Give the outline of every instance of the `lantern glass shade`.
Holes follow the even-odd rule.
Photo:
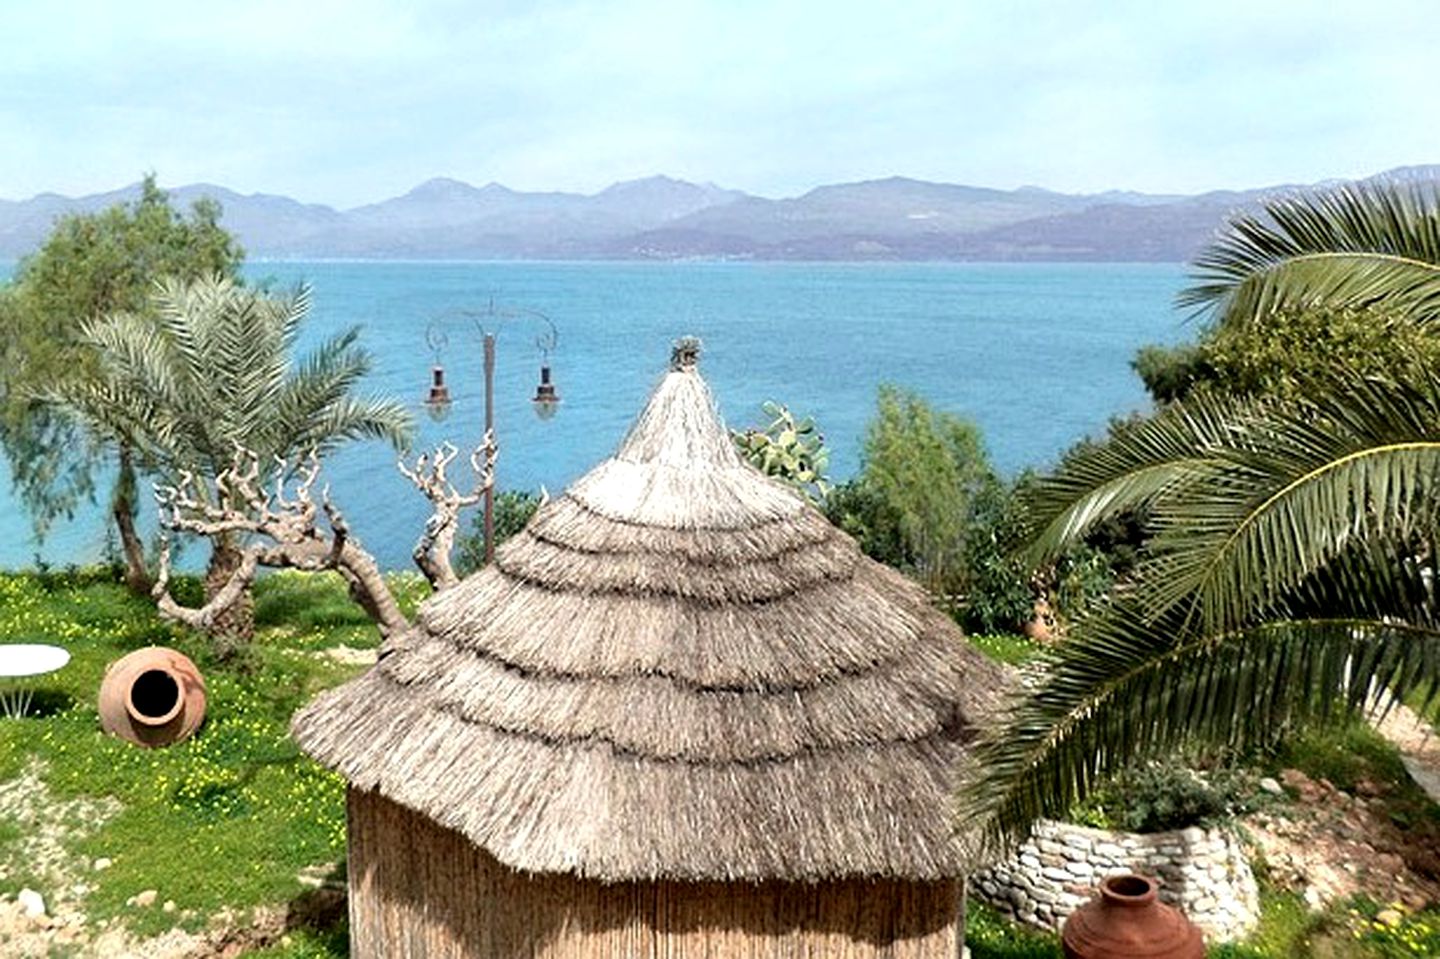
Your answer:
[[[432,419],[438,422],[444,420],[448,415],[451,404],[451,398],[445,379],[443,367],[437,364],[432,367],[432,378],[427,398],[425,402],[428,412]]]
[[[537,387],[535,395],[532,399],[532,404],[538,417],[542,420],[547,420],[553,417],[558,409],[560,398],[551,379],[551,368],[547,365],[542,365],[540,372],[540,381]]]

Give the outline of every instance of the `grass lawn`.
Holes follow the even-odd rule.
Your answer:
[[[284,903],[307,891],[298,878],[301,869],[339,862],[344,856],[344,783],[300,754],[287,733],[292,712],[317,692],[356,673],[360,667],[342,665],[317,652],[332,646],[374,647],[379,635],[348,598],[338,578],[284,574],[264,578],[257,587],[258,636],[243,670],[215,662],[202,637],[159,621],[150,603],[132,596],[105,571],[63,574],[0,574],[0,642],[46,642],[64,646],[73,654],[69,666],[34,683],[35,700],[30,717],[0,723],[0,782],[37,769],[48,791],[45,803],[54,809],[83,797],[114,797],[119,808],[97,827],[64,840],[66,850],[88,863],[104,857],[113,864],[102,871],[87,871],[84,909],[92,923],[119,917],[140,936],[177,926],[195,930],[223,908],[243,913],[256,905]],[[207,723],[193,739],[169,749],[143,750],[101,733],[94,703],[106,664],[148,643],[173,646],[194,659],[207,680]],[[29,884],[52,896],[26,862],[11,862],[0,891],[12,893]],[[324,937],[309,937],[281,955],[326,955]],[[16,849],[17,830],[0,819],[0,861]],[[418,579],[405,578],[398,590],[410,608],[427,589]],[[126,905],[128,898],[153,888],[157,905],[147,908]],[[158,904],[174,902],[168,914]]]
[[[160,621],[149,602],[132,596],[105,570],[60,573],[0,573],[0,642],[47,642],[65,646],[74,658],[64,670],[35,682],[33,714],[19,721],[0,721],[0,785],[23,774],[38,774],[66,856],[84,873],[69,877],[90,887],[82,904],[92,928],[119,921],[140,937],[178,926],[196,931],[224,910],[243,917],[254,907],[284,905],[308,893],[300,874],[321,875],[344,858],[344,783],[300,754],[287,734],[290,716],[309,697],[363,669],[323,655],[326,649],[374,647],[378,634],[348,598],[338,577],[279,574],[263,578],[256,590],[258,635],[244,662],[216,662],[203,637]],[[194,658],[207,679],[208,722],[191,741],[165,750],[142,750],[101,734],[94,702],[105,666],[125,653],[148,644],[172,645]],[[1377,903],[1346,903],[1314,916],[1291,894],[1266,891],[1263,926],[1249,944],[1211,949],[1214,957],[1387,957],[1440,955],[1440,917],[1431,911],[1410,917],[1398,929],[1376,922]],[[1366,728],[1298,740],[1278,761],[1344,786],[1364,778],[1393,780],[1399,768],[1392,749]],[[974,959],[1036,959],[1060,955],[1056,936],[1015,927],[973,900],[966,931]],[[21,852],[26,831],[0,813],[0,894],[36,887],[53,902],[45,877]],[[348,954],[344,922],[320,929],[296,928],[280,944],[250,954],[269,959],[337,959]],[[1003,662],[1024,663],[1037,649],[1020,636],[977,636],[976,645]],[[407,613],[428,590],[422,580],[407,575],[394,581]],[[153,906],[128,905],[126,900],[148,889],[156,892]],[[89,865],[102,857],[112,864],[99,872]]]

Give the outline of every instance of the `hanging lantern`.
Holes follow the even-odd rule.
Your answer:
[[[448,387],[445,382],[443,367],[438,364],[432,367],[432,380],[425,403],[430,416],[437,421],[445,419],[450,409],[451,399]]]
[[[554,416],[560,402],[560,398],[551,380],[551,369],[547,362],[541,366],[539,383],[532,401],[537,416],[543,420],[547,420]]]

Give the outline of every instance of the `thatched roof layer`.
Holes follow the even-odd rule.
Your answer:
[[[588,473],[498,551],[496,563],[425,603],[414,630],[388,643],[373,671],[319,697],[296,716],[293,730],[303,748],[362,790],[374,790],[467,836],[503,862],[525,871],[573,873],[603,880],[813,880],[860,876],[937,880],[966,871],[965,846],[953,829],[953,792],[977,725],[996,709],[1005,679],[907,579],[861,555],[853,542],[789,489],[761,475],[738,456],[698,372],[684,364],[667,374],[616,455]]]

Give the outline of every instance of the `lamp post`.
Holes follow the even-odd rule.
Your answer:
[[[531,320],[543,323],[543,329],[534,341],[542,356],[539,382],[531,402],[538,418],[543,421],[553,418],[561,399],[552,380],[550,354],[558,344],[558,331],[548,316],[535,310],[499,307],[491,300],[484,310],[453,310],[432,321],[427,332],[427,341],[436,355],[427,405],[435,418],[443,418],[449,407],[450,397],[438,356],[448,341],[440,321],[451,316],[469,319],[483,338],[484,426],[486,436],[494,438],[494,382],[496,351],[496,335],[500,326],[509,321]],[[484,515],[485,561],[488,566],[494,560],[494,486],[493,475],[484,493]]]

